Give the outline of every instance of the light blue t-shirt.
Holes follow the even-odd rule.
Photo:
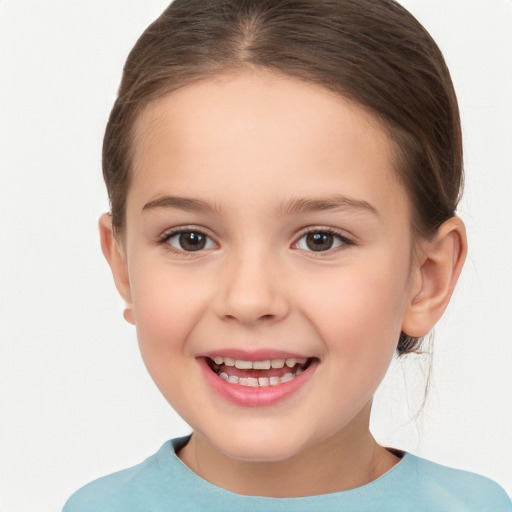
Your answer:
[[[511,502],[501,487],[487,478],[471,473],[445,467],[407,453],[396,466],[376,480],[365,485],[351,490],[315,496],[292,498],[272,498],[238,495],[209,483],[198,476],[181,462],[176,453],[190,438],[186,437],[166,442],[157,453],[136,466],[96,480],[76,492],[66,503],[63,512],[150,512],[193,511],[224,512],[228,511],[249,512],[410,512],[508,512],[512,510]]]

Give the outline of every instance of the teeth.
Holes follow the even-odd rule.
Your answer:
[[[258,379],[249,377],[250,378],[239,378],[238,384],[249,387],[258,387],[259,385]]]
[[[235,367],[239,369],[245,369],[267,370],[271,368],[278,369],[282,368],[286,365],[287,367],[292,368],[297,364],[302,365],[306,363],[308,359],[298,359],[294,358],[282,359],[266,360],[258,361],[238,360],[228,357],[215,356],[213,360],[218,366],[223,364],[228,367]]]
[[[252,369],[253,365],[252,361],[237,360],[235,362],[235,367],[239,369]]]
[[[252,365],[253,368],[255,369],[262,370],[266,370],[270,369],[271,365],[271,361],[269,360],[265,360],[267,361],[254,361]]]
[[[246,379],[248,380],[248,386],[254,387],[258,387],[259,385],[258,379],[250,377],[250,378]]]
[[[223,365],[226,367],[235,367],[242,370],[261,370],[280,369],[286,367],[291,369],[299,365],[294,373],[289,372],[280,377],[279,376],[265,377],[241,377],[234,375],[230,375],[226,372],[219,369],[218,374],[220,378],[229,383],[249,387],[262,387],[275,386],[290,381],[303,372],[302,366],[306,364],[307,359],[303,358],[301,359],[293,358],[255,361],[239,360],[228,357],[214,356],[213,360],[217,366]]]
[[[252,377],[248,377],[228,376],[228,374],[224,372],[219,373],[219,377],[228,382],[232,384],[237,384],[242,386],[251,387],[259,387],[276,386],[281,384],[292,380],[303,372],[300,370],[295,373],[296,374],[288,373],[281,377],[275,376],[269,378],[265,377],[256,378]]]

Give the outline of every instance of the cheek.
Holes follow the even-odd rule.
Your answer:
[[[207,303],[206,285],[198,279],[187,279],[187,274],[153,262],[147,262],[143,265],[139,264],[138,271],[131,276],[131,281],[133,300],[133,309],[139,342],[143,356],[165,357],[170,352],[177,349],[184,349],[186,338],[201,316]]]
[[[201,290],[187,283],[180,275],[171,273],[168,268],[164,269],[155,265],[146,265],[143,272],[132,276],[133,307],[140,353],[147,369],[158,388],[173,407],[182,410],[184,405],[180,402],[185,379],[194,372],[194,358],[190,357],[192,348],[187,341],[201,310],[201,302],[197,300]]]
[[[327,346],[327,354],[339,356],[350,365],[361,361],[366,362],[375,360],[376,364],[383,356],[391,358],[399,338],[405,307],[405,300],[407,296],[407,273],[403,270],[408,267],[405,261],[400,271],[393,271],[393,266],[381,261],[379,266],[375,261],[371,264],[352,265],[339,269],[333,269],[320,280],[314,278],[309,286],[305,282],[300,295],[306,299],[301,306]],[[319,287],[321,281],[325,286]]]
[[[403,287],[399,287],[388,279],[380,277],[373,277],[366,272],[356,277],[355,272],[345,278],[333,283],[328,292],[315,294],[308,306],[311,320],[324,344],[325,369],[327,373],[325,382],[335,387],[339,396],[339,400],[347,410],[354,413],[372,398],[385,375],[394,356],[400,333],[403,310]],[[325,397],[325,407],[332,407],[330,399]]]

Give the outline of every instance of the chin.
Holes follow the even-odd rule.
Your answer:
[[[210,438],[209,441],[214,447],[226,456],[236,460],[248,462],[279,462],[287,460],[300,453],[306,448],[306,443],[302,442],[296,438],[290,438],[290,435],[283,435],[280,433],[266,433],[260,431],[256,433],[234,433],[221,439],[214,439]]]

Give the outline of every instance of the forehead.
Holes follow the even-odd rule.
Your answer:
[[[359,196],[377,206],[387,196],[403,196],[404,192],[396,176],[393,163],[393,144],[376,118],[354,103],[319,86],[267,71],[248,71],[243,73],[222,75],[186,86],[153,102],[140,115],[135,125],[132,186],[127,201],[147,200],[166,193],[190,194],[190,186],[194,187],[194,193],[206,199],[212,194],[222,195],[222,190],[230,191],[241,197],[266,191],[267,197],[332,195],[336,193]]]

